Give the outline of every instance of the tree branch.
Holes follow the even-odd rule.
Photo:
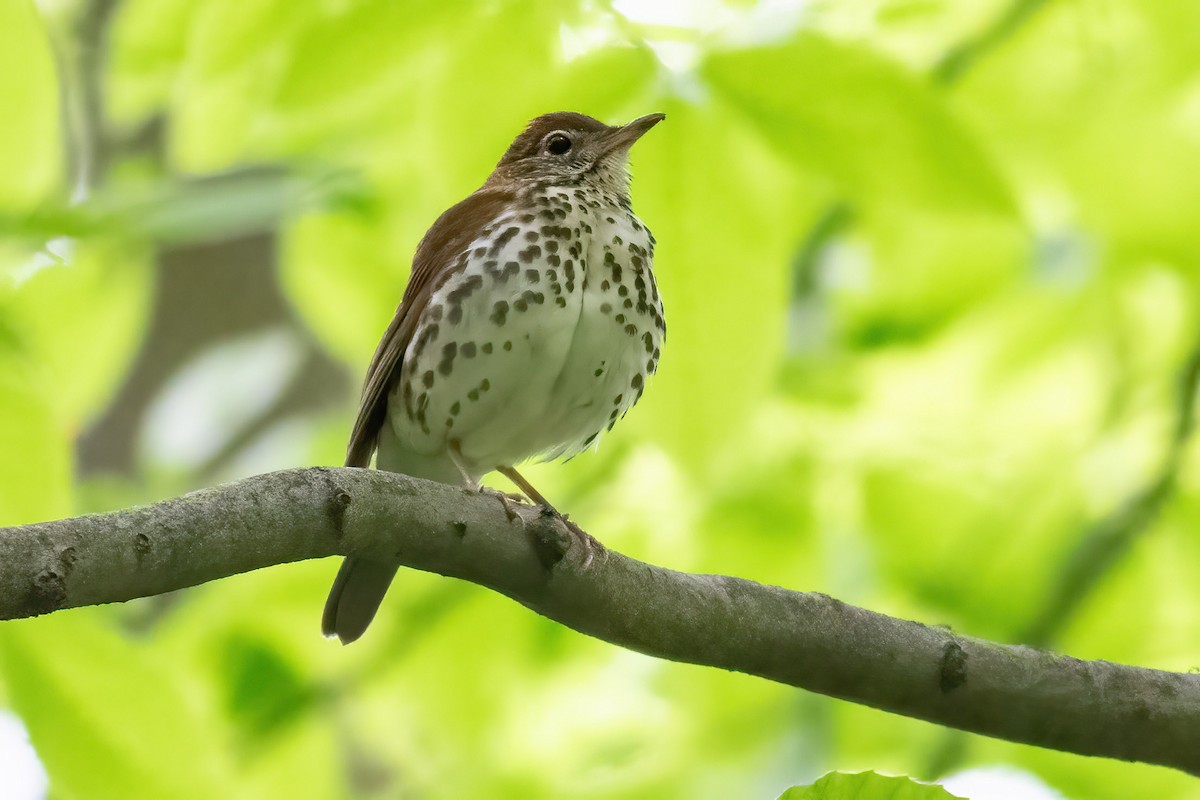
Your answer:
[[[315,468],[270,473],[144,507],[0,530],[0,620],[157,594],[276,564],[348,553],[396,559],[408,566],[463,579],[491,588],[577,631],[657,657],[738,671],[913,717],[990,736],[1077,753],[1168,765],[1200,776],[1200,676],[1086,661],[1021,646],[1001,645],[850,606],[821,594],[795,592],[726,576],[685,574],[649,565],[596,545],[590,562],[562,523],[536,508],[522,507],[511,521],[495,499],[464,489],[373,470]]]

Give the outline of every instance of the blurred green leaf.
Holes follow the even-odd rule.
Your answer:
[[[956,797],[940,787],[918,783],[907,778],[884,776],[870,771],[856,774],[840,773],[830,773],[809,786],[792,788],[783,793],[778,800],[945,800]]]
[[[18,350],[4,319],[0,316],[0,453],[5,454],[0,460],[0,525],[12,525],[57,518],[66,515],[70,509],[71,451],[70,442],[44,379],[27,354]]]
[[[297,4],[279,0],[213,0],[198,7],[194,18],[190,18],[186,57],[179,80],[179,91],[172,93],[169,153],[172,163],[185,172],[198,172],[225,169],[245,159],[255,130],[269,104],[294,41],[314,15],[319,14],[319,4]]]
[[[725,100],[750,117],[781,152],[806,168],[830,173],[855,201],[902,206],[918,205],[929,210],[1014,215],[1016,207],[1009,185],[976,139],[956,119],[923,79],[861,44],[844,42],[806,31],[782,45],[713,54],[702,66],[701,74]]]
[[[293,669],[287,660],[261,640],[247,636],[236,636],[226,643],[224,653],[227,674],[225,680],[229,693],[226,700],[230,716],[241,722],[248,746],[262,745],[276,735],[280,728],[305,713],[314,700],[314,692]]]
[[[6,303],[0,295],[0,307],[19,331],[31,358],[44,370],[51,395],[50,408],[66,427],[77,429],[102,410],[120,384],[138,348],[148,319],[152,285],[149,256],[145,248],[120,240],[93,238],[71,245],[64,264],[43,266],[16,290]]]
[[[203,7],[188,0],[123,0],[115,6],[108,50],[108,70],[104,83],[107,112],[118,125],[129,126],[138,124],[159,113],[171,102],[173,92],[183,87],[178,86],[181,66],[186,56],[194,19]]]
[[[33,3],[29,0],[5,0],[0,6],[0,108],[5,109],[6,121],[0,127],[0,210],[22,209],[45,199],[56,187],[61,177],[62,148],[59,115],[60,107],[54,58],[46,33]]]
[[[235,787],[228,779],[220,732],[215,719],[201,711],[188,685],[186,665],[158,662],[152,648],[131,643],[109,629],[101,613],[90,611],[59,613],[48,619],[8,622],[0,633],[0,663],[14,708],[29,728],[32,741],[49,772],[55,797],[93,799],[156,797],[187,798],[232,797]]]

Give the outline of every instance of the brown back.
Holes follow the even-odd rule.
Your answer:
[[[388,398],[401,376],[404,356],[417,328],[420,318],[432,295],[463,262],[460,257],[487,225],[512,206],[513,192],[509,189],[486,185],[442,214],[421,240],[414,256],[410,278],[397,311],[379,343],[367,372],[360,401],[359,411],[347,447],[345,466],[367,467],[376,448],[380,430],[386,419]]]

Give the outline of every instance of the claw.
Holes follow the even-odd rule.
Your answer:
[[[558,517],[583,549],[584,553],[582,568],[587,569],[593,562],[596,550],[599,545],[597,540],[569,519],[569,515],[559,513],[551,509]]]
[[[520,517],[513,508],[512,503],[516,499],[513,495],[499,491],[490,487],[480,486],[479,489],[480,494],[497,498],[500,502],[504,509],[507,519],[511,523]]]

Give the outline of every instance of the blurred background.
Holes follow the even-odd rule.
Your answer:
[[[340,463],[363,370],[401,295],[415,243],[440,212],[478,186],[525,120],[549,110],[575,109],[614,123],[659,110],[669,118],[633,150],[633,205],[659,239],[656,266],[671,328],[660,371],[637,408],[595,454],[528,470],[531,481],[610,547],[673,569],[725,573],[809,591],[978,636],[1169,670],[1200,668],[1200,478],[1191,430],[1200,347],[1200,65],[1195,48],[1200,8],[1193,0],[802,0],[414,2],[331,0],[0,0],[0,525],[127,507],[271,469]],[[404,571],[367,637],[348,649],[321,639],[317,619],[337,563],[330,560],[271,568],[168,596],[0,625],[0,793],[7,797],[766,798],[837,768],[936,778],[969,797],[1200,798],[1198,785],[1167,769],[1070,756],[969,736],[736,674],[656,661],[570,632],[481,587]]]

